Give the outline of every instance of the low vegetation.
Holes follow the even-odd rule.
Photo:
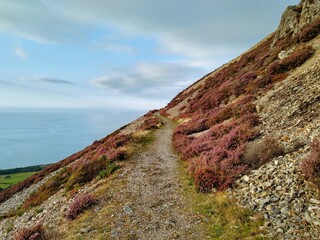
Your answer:
[[[243,162],[247,165],[252,169],[257,169],[264,164],[269,160],[279,156],[284,155],[285,151],[283,147],[279,142],[279,141],[271,137],[267,136],[260,140],[252,142],[248,144],[243,156]]]
[[[311,143],[310,145],[311,149],[311,153],[310,154],[302,163],[302,170],[306,179],[312,182],[320,189],[320,140],[315,138]]]
[[[14,237],[13,236],[13,240],[46,240],[50,239],[47,233],[46,233],[42,224],[39,224],[32,227],[26,228],[25,228],[18,230]]]
[[[79,195],[74,199],[74,200],[70,206],[68,211],[66,215],[67,219],[72,220],[76,218],[76,216],[83,212],[87,209],[96,204],[97,202],[93,195],[92,195],[88,193],[84,193]]]
[[[189,168],[199,191],[206,192],[213,190],[224,190],[231,186],[238,176],[258,167],[275,157],[284,153],[279,144],[272,140],[267,138],[259,142],[251,143],[261,135],[258,130],[259,120],[254,101],[258,95],[272,88],[274,83],[284,80],[290,72],[301,65],[313,55],[314,51],[311,46],[304,43],[297,44],[297,39],[290,40],[282,39],[275,43],[273,34],[258,46],[245,54],[237,60],[209,75],[203,84],[194,89],[188,89],[188,94],[181,93],[169,103],[167,107],[160,111],[166,115],[166,111],[184,101],[189,103],[181,109],[181,113],[175,120],[186,119],[176,130],[173,137],[174,146],[177,151],[189,164]],[[288,52],[288,56],[279,61],[278,54],[282,51]],[[316,28],[314,24],[303,29],[307,32],[312,32]],[[264,152],[254,157],[260,147]],[[198,94],[191,95],[194,91]]]
[[[320,34],[320,18],[316,20],[308,25],[302,30],[298,36],[299,41],[303,42],[307,42],[311,40]]]
[[[297,67],[301,65],[309,58],[313,55],[314,51],[312,47],[310,46],[302,46],[296,50],[287,57],[279,61],[274,62],[268,66],[267,71],[271,74],[280,74],[288,71]]]
[[[236,202],[236,201],[228,197],[226,192],[223,191],[212,194],[200,194],[195,188],[192,180],[188,174],[185,164],[182,164],[180,177],[184,187],[184,192],[186,196],[192,203],[193,210],[198,214],[199,214],[206,218],[205,227],[208,232],[209,239],[268,239],[263,237],[265,233],[263,217],[247,209],[241,208]]]

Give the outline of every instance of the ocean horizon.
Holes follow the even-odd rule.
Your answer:
[[[46,109],[32,108],[28,109],[18,108],[0,108],[0,169],[5,169],[29,166],[43,164],[49,164],[57,162],[81,150],[95,141],[102,138],[145,113],[145,111],[134,110],[98,109]]]

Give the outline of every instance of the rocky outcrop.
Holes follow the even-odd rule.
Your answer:
[[[320,17],[320,0],[302,0],[300,4],[296,6],[289,6],[285,11],[282,16],[281,21],[277,30],[276,33],[274,42],[277,42],[278,40],[288,36],[293,37],[297,35],[301,30],[305,26]]]

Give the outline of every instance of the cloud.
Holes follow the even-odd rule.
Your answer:
[[[59,79],[44,77],[37,76],[34,76],[33,75],[32,80],[46,83],[61,84],[72,85],[76,84],[70,81]]]
[[[75,41],[85,35],[89,32],[89,28],[83,23],[76,22],[60,11],[56,11],[54,7],[49,7],[45,1],[38,0],[30,1],[11,0],[13,1],[0,1],[0,29],[17,34],[25,38],[42,43],[53,43]]]
[[[115,52],[122,52],[128,54],[132,54],[136,53],[136,49],[133,47],[128,45],[124,45],[113,43],[106,43],[108,44],[103,43],[93,44],[93,48],[106,51]]]
[[[28,55],[27,54],[22,48],[18,47],[17,46],[14,50],[14,53],[19,57],[23,59],[27,58]]]
[[[288,4],[298,3],[298,0],[285,1],[269,0],[271,1],[257,0],[231,0],[227,1],[221,0],[203,0],[199,1],[183,0],[174,0],[153,1],[147,0],[125,1],[100,0],[90,1],[78,1],[74,0],[64,1],[61,0],[55,3],[61,11],[67,12],[74,19],[90,22],[96,21],[109,23],[127,32],[156,36],[160,41],[169,44],[172,42],[182,45],[191,46],[195,49],[201,51],[209,46],[216,45],[227,47],[247,47],[256,42],[274,30],[278,23],[282,12]]]
[[[16,0],[0,1],[0,28],[17,33],[29,39],[41,42],[77,42],[81,39],[90,42],[89,35],[92,31],[92,27],[97,24],[128,35],[143,35],[147,37],[156,38],[170,48],[171,44],[186,46],[180,49],[187,49],[188,46],[194,49],[194,53],[200,52],[205,53],[205,48],[210,55],[210,47],[214,45],[227,48],[247,48],[274,30],[278,23],[282,12],[288,4],[297,4],[298,0],[279,1],[275,0],[266,1],[262,0],[231,0],[227,1],[221,0],[202,0],[197,2],[189,0],[165,0],[161,1],[139,0],[132,1],[94,0],[90,1],[66,0],[49,1],[45,0],[24,1]],[[184,52],[176,47],[171,47],[172,50],[177,50],[180,54]],[[116,49],[113,45],[106,48]]]
[[[109,89],[128,94],[138,96],[144,96],[160,98],[166,98],[170,97],[190,84],[196,79],[203,75],[207,70],[200,65],[195,65],[185,62],[142,62],[129,69],[123,70],[114,69],[110,75],[101,76],[90,80],[91,84],[99,88],[105,89]]]

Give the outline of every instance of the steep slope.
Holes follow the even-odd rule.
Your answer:
[[[277,31],[241,56],[200,80],[178,95],[162,112],[182,122],[174,134],[174,145],[183,158],[190,163],[190,170],[200,191],[209,192],[233,187],[233,190],[228,190],[230,195],[237,198],[242,205],[263,214],[272,234],[285,239],[319,239],[320,210],[319,188],[306,181],[303,174],[301,165],[309,154],[311,142],[319,139],[320,113],[320,36],[320,1],[303,1],[297,6],[287,7]],[[319,169],[319,160],[314,168]]]
[[[83,150],[58,163],[48,167],[41,172],[19,184],[0,193],[0,239],[21,239],[18,235],[42,234],[41,224],[51,233],[50,238],[63,239],[203,239],[210,236],[214,239],[235,239],[258,236],[277,237],[281,239],[319,239],[320,212],[319,187],[306,180],[315,182],[315,178],[305,178],[301,166],[310,153],[310,143],[320,137],[320,0],[302,0],[299,5],[288,7],[283,15],[278,30],[240,56],[204,77],[179,94],[163,110],[151,112]],[[170,149],[171,131],[174,148],[188,166],[198,192],[214,193],[200,196],[203,202],[209,202],[216,198],[216,203],[210,205],[203,203],[206,214],[195,213],[192,206],[199,203],[193,198],[195,193],[190,194],[182,190],[188,187],[182,183],[176,155]],[[219,221],[221,213],[232,204],[225,199],[225,194],[253,212],[243,210],[239,207],[229,212],[230,218]],[[163,117],[172,118],[178,126],[173,130],[172,122]],[[228,228],[232,233],[223,236],[224,228]],[[265,226],[261,226],[261,215],[265,220]],[[316,164],[314,172],[320,177]],[[88,206],[89,210],[80,215]]]

